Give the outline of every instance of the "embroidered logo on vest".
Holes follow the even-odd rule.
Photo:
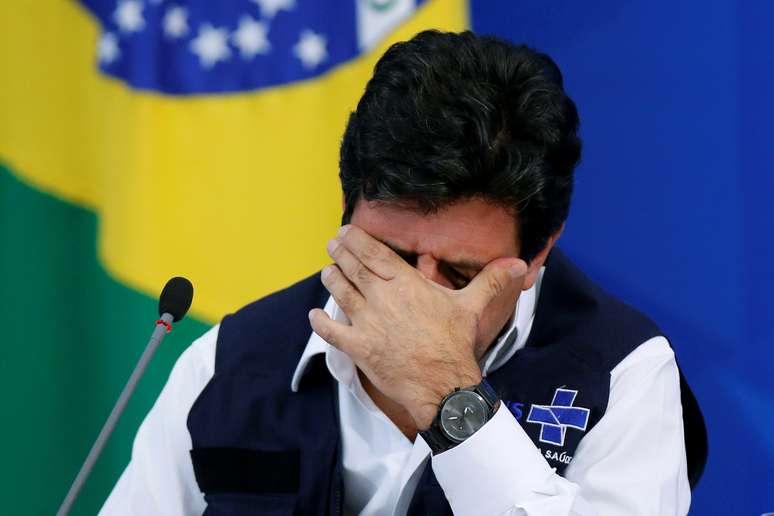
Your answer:
[[[564,445],[566,430],[570,428],[585,431],[587,426],[590,410],[586,408],[572,406],[578,391],[569,389],[557,388],[550,405],[532,405],[526,420],[527,422],[541,425],[540,442],[560,446]]]

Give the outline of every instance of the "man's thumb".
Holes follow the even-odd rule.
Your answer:
[[[499,258],[489,263],[476,275],[465,289],[469,294],[477,309],[481,311],[494,299],[503,293],[513,291],[514,295],[517,289],[521,288],[528,268],[526,263],[522,260],[517,258]]]

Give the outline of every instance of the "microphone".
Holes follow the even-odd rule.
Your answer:
[[[174,277],[167,282],[160,295],[158,311],[161,318],[166,313],[173,315],[173,322],[178,322],[183,318],[191,306],[193,295],[193,287],[190,281],[182,277]]]
[[[156,322],[156,326],[145,349],[84,462],[58,511],[56,516],[66,516],[69,512],[86,480],[114,429],[120,417],[146,368],[165,335],[171,331],[173,322],[178,322],[184,317],[190,307],[193,296],[193,287],[190,281],[182,277],[174,277],[167,282],[160,295],[158,311],[160,317]]]

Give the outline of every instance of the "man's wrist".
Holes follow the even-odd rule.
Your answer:
[[[418,432],[430,448],[433,455],[441,454],[465,441],[484,426],[493,416],[499,406],[499,397],[487,381],[483,380],[477,384],[455,389],[442,400],[437,414],[428,429]]]
[[[419,399],[417,405],[409,410],[416,427],[420,431],[428,430],[437,414],[442,400],[457,388],[463,388],[478,385],[482,380],[481,371],[476,363],[472,366],[462,367],[455,371],[441,377],[433,376],[427,379],[431,384]]]

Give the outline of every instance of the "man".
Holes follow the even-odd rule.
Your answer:
[[[555,248],[568,214],[575,166],[580,156],[577,108],[563,90],[561,74],[551,59],[528,48],[474,35],[426,32],[387,50],[346,128],[341,148],[340,174],[344,196],[344,225],[327,247],[334,263],[316,275],[230,315],[191,346],[179,359],[162,394],[139,430],[130,463],[104,507],[103,514],[415,514],[493,515],[498,514],[685,514],[690,504],[679,373],[670,345],[653,323],[597,288]]]

